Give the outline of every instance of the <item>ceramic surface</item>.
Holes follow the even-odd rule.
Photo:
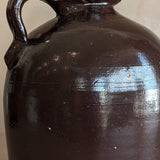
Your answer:
[[[111,2],[117,3],[117,1],[106,1],[99,4],[95,1],[81,3],[80,1],[72,2],[66,4],[62,1],[47,1],[57,12],[57,17],[37,29],[28,36],[27,35],[21,19],[17,19],[20,15],[22,5],[21,1],[10,0],[8,7],[8,12],[9,22],[15,38],[5,57],[9,70],[6,78],[5,101],[5,120],[8,146],[9,156],[9,160],[29,160],[27,159],[48,160],[86,160],[129,160],[159,160],[160,156],[159,145],[160,124],[159,109],[160,97],[159,93],[160,45],[160,40],[147,29],[132,21],[122,16],[113,9]],[[14,5],[18,5],[18,15],[15,11]]]

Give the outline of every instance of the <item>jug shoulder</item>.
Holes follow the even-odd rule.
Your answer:
[[[28,81],[35,82],[40,81],[46,82],[50,82],[54,79],[58,79],[58,76],[66,75],[67,74],[71,76],[72,74],[77,75],[85,72],[89,74],[89,70],[93,70],[96,68],[104,68],[108,67],[113,69],[119,67],[149,66],[155,65],[159,66],[160,54],[160,42],[158,38],[147,29],[138,24],[131,21],[119,15],[109,18],[108,21],[102,22],[88,22],[72,21],[63,25],[55,23],[55,20],[54,20],[48,24],[53,24],[53,27],[50,26],[49,32],[44,32],[39,38],[35,39],[24,49],[23,54],[17,65],[15,67],[17,77],[19,81],[23,81],[28,82]],[[31,34],[33,39],[45,26],[45,25],[36,31]]]

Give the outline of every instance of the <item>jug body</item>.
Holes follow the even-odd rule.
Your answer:
[[[160,146],[159,142],[160,126],[160,119],[159,115],[160,109],[160,94],[159,85],[160,75],[159,71],[160,67],[160,40],[146,28],[122,16],[113,9],[112,5],[94,3],[92,2],[76,5],[72,5],[71,10],[64,10],[54,19],[41,26],[26,37],[26,33],[22,32],[22,39],[16,38],[11,47],[16,50],[9,49],[6,58],[6,62],[9,68],[6,78],[5,94],[4,103],[6,132],[9,156],[9,160],[45,160],[107,160],[129,160],[137,160],[141,159],[146,160],[160,160]],[[11,52],[17,55],[16,59]],[[54,8],[60,8],[59,4]]]

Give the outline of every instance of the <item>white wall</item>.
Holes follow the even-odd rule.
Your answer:
[[[159,9],[160,5],[160,1],[158,0],[123,0],[120,4],[116,6],[116,9],[121,13],[132,19],[137,21],[142,24],[143,24],[149,28],[158,35],[160,36],[160,11]],[[5,17],[6,10],[7,0],[0,0],[0,52],[1,50],[0,57],[0,133],[4,132],[3,117],[3,89],[5,77],[6,69],[6,67],[3,60],[4,55],[12,40],[12,35],[7,23],[6,16]],[[30,31],[37,26],[42,23],[53,17],[55,15],[52,9],[48,6],[42,2],[38,0],[29,0],[26,4],[23,10],[23,13],[24,21],[28,31]]]

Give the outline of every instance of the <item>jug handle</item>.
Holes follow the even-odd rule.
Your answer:
[[[22,16],[21,14],[24,3],[28,1],[29,0],[10,0],[8,1],[7,10],[7,19],[11,30],[13,35],[13,41],[6,54],[4,58],[7,66],[9,70],[13,68],[17,63],[19,60],[22,53],[23,48],[27,45],[28,41],[28,39],[26,29],[23,23]]]
[[[24,4],[27,0],[9,0],[7,8],[7,16],[8,22],[10,26],[12,32],[15,40],[18,40],[23,42],[27,42],[28,40],[26,30],[24,25],[23,22],[21,14],[22,8]]]
[[[4,58],[7,66],[9,70],[18,62],[19,58],[19,53],[26,44],[27,44],[28,40],[26,30],[23,23],[21,13],[22,8],[24,4],[27,0],[10,0],[8,1],[7,10],[7,19],[11,30],[13,35],[13,41],[6,54]]]

